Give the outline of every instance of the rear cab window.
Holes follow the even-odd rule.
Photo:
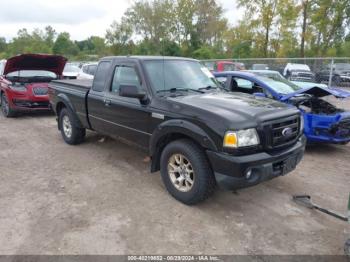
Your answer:
[[[101,61],[98,66],[96,72],[93,83],[92,90],[95,91],[100,92],[104,91],[105,83],[107,79],[109,74],[109,70],[111,65],[111,62],[109,61]]]

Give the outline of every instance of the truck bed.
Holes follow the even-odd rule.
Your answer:
[[[89,124],[87,112],[87,105],[86,107],[87,100],[87,96],[92,85],[93,80],[55,80],[49,83],[49,87],[55,91],[55,95],[50,95],[50,100],[52,104],[56,105],[59,101],[61,99],[65,100],[66,98],[70,102],[69,104],[71,108],[69,109],[76,113],[82,126],[86,128],[90,128]]]
[[[73,88],[80,89],[85,92],[85,91],[90,89],[92,86],[93,80],[55,80],[51,82],[51,85],[56,86],[54,85],[58,85],[61,87]]]

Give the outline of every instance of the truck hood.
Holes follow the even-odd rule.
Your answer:
[[[54,73],[59,76],[62,75],[63,70],[67,61],[66,57],[54,55],[32,54],[21,54],[23,55],[18,55],[11,58],[7,60],[4,70],[4,75],[7,75],[9,73],[22,70],[38,70],[49,71]]]
[[[303,94],[308,94],[319,98],[327,96],[332,95],[338,98],[345,98],[350,97],[350,92],[336,88],[325,88],[314,86],[315,87],[310,87],[301,89],[291,93],[282,96],[280,100],[285,101],[295,96],[297,96]]]
[[[261,122],[267,121],[281,117],[294,114],[298,114],[298,110],[277,101],[260,97],[256,97],[242,93],[234,93],[218,92],[212,92],[200,95],[196,95],[182,96],[174,98],[168,98],[177,103],[179,106],[170,111],[174,112],[178,111],[182,114],[193,116],[207,123],[212,121],[212,125],[236,128],[247,128],[254,127]],[[225,125],[221,124],[225,121]]]

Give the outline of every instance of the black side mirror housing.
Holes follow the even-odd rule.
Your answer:
[[[146,97],[146,93],[142,91],[141,92],[137,86],[129,85],[121,85],[119,89],[119,95],[123,97],[135,98],[140,100],[144,100]]]

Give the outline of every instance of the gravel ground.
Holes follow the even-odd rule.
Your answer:
[[[149,174],[149,164],[144,162],[145,154],[137,149],[90,132],[85,143],[78,146],[69,146],[64,143],[57,129],[54,115],[25,115],[14,119],[6,119],[0,116],[0,254],[204,254],[343,254],[344,241],[350,236],[350,229],[348,224],[318,212],[297,205],[290,200],[293,194],[310,194],[314,202],[345,214],[350,185],[350,146],[337,146],[329,145],[309,147],[303,161],[292,174],[235,193],[227,191],[217,190],[214,196],[204,203],[193,207],[186,206],[173,199],[164,188],[159,173]]]

